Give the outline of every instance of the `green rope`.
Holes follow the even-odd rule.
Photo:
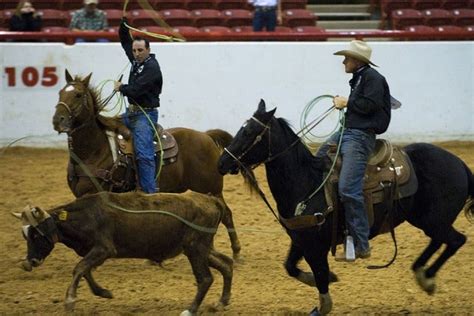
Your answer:
[[[300,126],[301,130],[305,130],[312,123],[308,123],[308,118],[310,113],[315,107],[318,103],[325,99],[329,99],[333,100],[334,96],[326,94],[328,95],[321,95],[309,101],[304,108],[300,116]],[[330,132],[326,135],[316,135],[311,132],[312,128],[307,130],[302,136],[303,142],[309,149],[313,149],[312,144],[312,140],[307,136],[308,134],[314,138],[318,138],[325,139],[334,134],[337,129],[339,125],[336,124],[335,128]]]

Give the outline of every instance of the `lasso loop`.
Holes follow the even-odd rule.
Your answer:
[[[184,37],[180,34],[174,31],[159,15],[152,7],[147,0],[138,0],[139,5],[145,10],[151,14],[150,18],[154,20],[158,25],[167,29],[173,36],[169,36],[152,32],[145,31],[137,29],[125,23],[126,27],[136,32],[142,33],[148,36],[159,39],[171,42],[182,42],[186,41]],[[124,17],[126,17],[126,12],[129,0],[125,0],[122,15]]]
[[[331,100],[335,97],[331,95],[321,95],[308,102],[308,103],[304,108],[302,113],[300,117],[300,124],[301,130],[306,130],[306,132],[302,134],[302,138],[307,147],[311,147],[311,141],[310,136],[321,139],[325,139],[336,132],[340,124],[336,124],[336,125],[332,131],[325,135],[316,135],[311,132],[312,129],[309,129],[308,126],[312,125],[316,120],[321,121],[325,119],[330,113],[325,112],[311,122],[307,124],[308,117],[310,113],[315,107],[318,103],[325,99],[331,99]],[[322,119],[320,120],[320,116]]]

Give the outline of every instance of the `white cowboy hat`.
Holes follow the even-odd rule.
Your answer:
[[[98,4],[98,0],[85,0],[84,2],[86,5],[93,4]]]
[[[365,42],[360,40],[354,40],[350,42],[349,47],[348,49],[339,51],[333,54],[335,55],[339,55],[351,57],[364,62],[372,65],[378,67],[377,65],[376,65],[370,60],[372,51],[371,47]]]

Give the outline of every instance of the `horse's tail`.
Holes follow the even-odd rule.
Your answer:
[[[224,148],[228,146],[231,142],[233,138],[233,136],[227,132],[223,130],[219,129],[214,129],[206,131],[206,134],[209,135],[220,148]]]
[[[468,175],[468,192],[469,196],[464,207],[464,212],[466,216],[471,223],[474,223],[474,176],[470,168],[465,165],[466,171]]]

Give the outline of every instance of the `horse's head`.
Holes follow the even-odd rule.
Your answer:
[[[274,118],[276,108],[267,112],[265,102],[261,100],[256,111],[253,116],[244,123],[233,139],[230,145],[226,148],[219,160],[218,166],[220,174],[237,173],[239,169],[246,168],[264,161],[268,158],[270,153],[269,142],[271,123]]]
[[[67,70],[65,71],[66,81],[66,86],[59,91],[59,100],[56,106],[56,110],[53,117],[53,125],[55,130],[60,133],[64,132],[68,133],[90,120],[95,113],[93,102],[93,95],[89,88],[89,83],[92,73],[83,79],[76,77],[74,80]]]

